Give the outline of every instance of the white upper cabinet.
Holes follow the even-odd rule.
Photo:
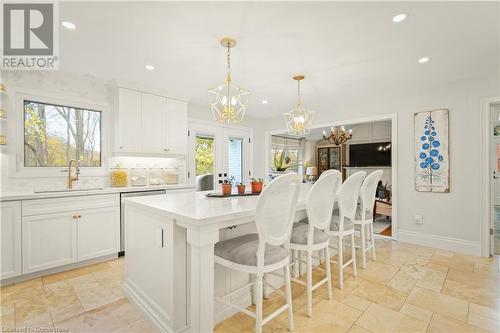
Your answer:
[[[171,99],[160,95],[119,87],[118,92],[117,121],[115,129],[116,142],[114,151],[115,155],[152,156],[187,155],[187,102]]]
[[[120,88],[118,100],[119,107],[117,123],[117,139],[116,150],[119,154],[121,152],[134,153],[142,153],[142,141],[140,123],[141,125],[141,93],[133,90]]]
[[[187,108],[187,103],[180,101],[171,99],[167,99],[167,117],[166,119],[167,147],[169,154],[187,154],[188,137],[187,136],[188,131]]]
[[[142,93],[142,139],[142,153],[160,154],[164,154],[168,152],[167,147],[167,98],[150,94]]]

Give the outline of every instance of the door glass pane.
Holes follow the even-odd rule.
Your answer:
[[[196,136],[195,147],[196,179],[196,189],[199,191],[213,190],[214,165],[215,161],[215,140],[213,137],[205,136]]]
[[[228,174],[229,178],[234,177],[235,182],[239,183],[243,181],[243,159],[242,161],[243,153],[243,139],[239,138],[230,138],[228,142]]]

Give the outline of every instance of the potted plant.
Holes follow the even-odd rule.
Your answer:
[[[246,188],[245,184],[240,182],[241,183],[237,183],[237,186],[238,194],[241,195],[245,194],[245,190]]]
[[[228,178],[224,179],[222,185],[221,183],[222,193],[224,195],[231,195],[233,183],[234,181],[234,177],[230,177],[232,178]]]
[[[264,182],[262,178],[252,178],[251,181],[251,185],[252,193],[260,193],[262,190],[263,186],[263,182]]]
[[[391,191],[391,185],[387,182],[384,184],[380,181],[377,188],[378,196],[379,199],[386,199],[389,201],[390,201]]]

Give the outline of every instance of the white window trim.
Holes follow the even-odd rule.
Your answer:
[[[60,178],[68,176],[61,171],[68,169],[61,167],[24,167],[24,101],[27,100],[51,104],[71,106],[77,108],[101,111],[101,167],[80,167],[81,177],[85,177],[106,176],[108,168],[107,161],[109,154],[110,144],[109,137],[110,121],[109,106],[106,104],[97,104],[91,101],[72,96],[65,96],[36,92],[25,89],[11,87],[11,91],[14,98],[11,104],[13,112],[9,112],[9,132],[13,144],[9,146],[14,148],[14,152],[9,154],[9,177],[16,178],[55,177]]]

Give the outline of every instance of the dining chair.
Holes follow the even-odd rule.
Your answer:
[[[328,232],[332,218],[333,206],[337,189],[342,180],[342,175],[338,170],[334,170],[316,180],[308,194],[306,208],[307,218],[306,223],[295,223],[291,233],[290,250],[300,252],[306,252],[307,256],[306,269],[306,283],[298,279],[292,279],[292,281],[306,286],[307,290],[307,316],[312,317],[312,291],[327,282],[328,296],[332,300],[332,286],[330,265],[328,260],[325,265],[326,277],[313,286],[312,283],[312,255],[315,250],[324,255],[324,258],[330,258],[329,251],[329,238]],[[294,271],[298,266],[299,262],[298,257],[298,253],[294,253]]]
[[[339,288],[343,290],[343,276],[344,268],[351,264],[352,266],[353,276],[357,276],[356,263],[354,232],[354,226],[353,221],[355,216],[361,185],[367,173],[363,171],[358,171],[347,178],[344,182],[337,196],[338,206],[338,210],[334,210],[330,227],[329,235],[337,238],[338,254],[338,261],[336,262],[332,260],[332,262],[338,264],[339,276]],[[349,236],[351,243],[351,259],[344,263],[343,254],[344,245],[343,238]]]
[[[360,227],[360,248],[362,260],[361,265],[364,270],[366,267],[366,252],[371,250],[373,260],[376,261],[374,234],[373,228],[374,216],[374,209],[377,186],[383,175],[383,170],[376,170],[368,175],[364,180],[360,190],[360,196],[361,202],[356,212],[353,224]],[[370,238],[369,246],[367,246],[366,237],[368,234]]]
[[[249,234],[216,243],[214,248],[215,256],[215,262],[229,269],[255,275],[254,281],[222,297],[216,297],[216,299],[256,319],[255,331],[260,333],[264,325],[281,313],[288,309],[288,329],[293,331],[293,318],[289,250],[289,246],[293,223],[295,218],[296,206],[301,184],[301,177],[296,174],[286,174],[276,178],[263,190],[258,199],[255,220],[258,234]],[[263,275],[283,269],[285,284],[285,293],[269,285],[268,286],[280,293],[285,295],[287,303],[263,319]],[[256,311],[254,312],[228,301],[233,294],[240,292],[253,284],[255,295]]]

